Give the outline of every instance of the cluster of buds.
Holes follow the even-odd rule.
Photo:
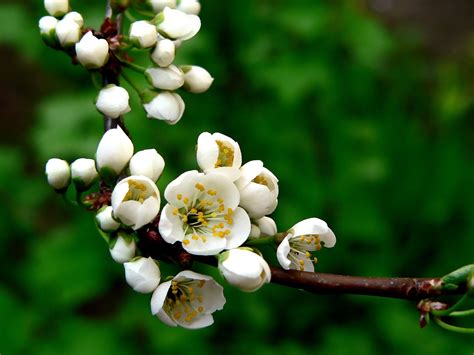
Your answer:
[[[84,27],[84,20],[78,12],[70,11],[69,0],[44,0],[44,6],[50,15],[42,17],[39,22],[40,33],[46,44],[56,49],[63,50],[88,70],[102,72],[120,69],[118,74],[122,76],[138,94],[148,117],[164,121],[169,124],[176,124],[181,118],[185,109],[185,103],[176,90],[181,89],[193,93],[202,93],[209,89],[213,81],[212,75],[202,67],[191,65],[174,65],[176,52],[183,42],[189,40],[199,32],[201,24],[198,14],[200,10],[200,4],[197,0],[179,1],[135,1],[125,2],[119,8],[131,17],[131,12],[136,11],[137,14],[150,14],[149,18],[142,20],[131,20],[129,24],[129,35],[125,36],[120,34],[115,23],[110,21],[98,31]],[[112,119],[119,119],[131,110],[129,103],[129,93],[122,87],[114,84],[106,83],[99,93],[96,102],[96,106],[99,112]],[[137,66],[127,50],[132,47],[149,53],[149,65],[145,67]],[[147,86],[139,87],[125,71],[129,69],[139,71]],[[153,10],[147,12],[142,10]]]
[[[158,261],[148,257],[146,251],[139,248],[140,231],[146,230],[158,220],[159,235],[164,242],[179,247],[192,256],[214,256],[223,277],[230,284],[246,292],[256,291],[271,280],[270,268],[259,250],[251,247],[256,241],[270,238],[277,243],[277,258],[283,268],[314,271],[312,252],[320,249],[322,245],[332,248],[337,240],[325,222],[314,217],[300,222],[284,233],[277,233],[276,223],[268,215],[275,210],[278,200],[278,178],[259,161],[251,161],[243,165],[239,143],[224,134],[203,132],[198,138],[196,157],[200,170],[187,171],[169,183],[164,192],[167,204],[161,209],[160,193],[156,184],[165,166],[164,160],[154,148],[134,153],[133,143],[120,127],[107,131],[99,142],[95,160],[81,158],[71,164],[59,159],[52,159],[45,165],[48,182],[58,192],[65,194],[72,180],[79,196],[78,201],[87,208],[96,212],[97,227],[108,242],[111,256],[115,261],[124,265],[126,281],[136,292],[153,294],[151,300],[152,313],[169,325],[197,328],[213,324],[212,313],[224,306],[223,289],[209,276],[198,274],[190,270],[185,270],[161,283],[161,274]],[[100,190],[82,198],[83,193],[91,189],[99,176],[101,181]]]

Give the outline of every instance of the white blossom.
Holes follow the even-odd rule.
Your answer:
[[[188,14],[198,15],[201,9],[201,4],[196,0],[180,0],[179,5],[178,4],[177,9],[184,12]]]
[[[189,171],[182,174],[168,185],[165,191],[165,197],[168,202],[161,214],[159,225],[160,234],[165,241],[169,243],[181,242],[184,249],[191,254],[200,255],[214,255],[225,249],[231,249],[241,246],[247,239],[250,232],[250,220],[246,212],[238,206],[239,200],[239,194],[237,189],[230,179],[222,175],[214,173],[205,174],[194,171]]]
[[[165,92],[156,93],[152,100],[143,104],[144,108],[147,113],[147,117],[162,120],[171,125],[176,124],[181,118],[184,112],[185,104],[180,95],[167,91],[163,91]]]
[[[113,210],[111,206],[105,206],[99,210],[96,216],[96,220],[99,227],[102,231],[108,232],[112,232],[116,230],[120,227],[120,223],[113,218]]]
[[[140,258],[132,260],[129,262],[124,263],[125,275],[126,280],[129,285],[137,292],[142,293],[151,293],[158,287],[160,280],[161,275],[160,270],[156,262],[150,257],[147,258],[141,257]]]
[[[136,47],[141,48],[148,48],[153,46],[156,44],[158,35],[156,27],[147,21],[142,20],[131,23],[129,37],[132,42]]]
[[[272,213],[276,208],[278,201],[277,199],[279,191],[278,186],[278,179],[267,169],[263,167],[263,162],[257,160],[251,161],[243,165],[240,170],[241,174],[240,178],[235,182],[240,192],[240,206],[244,208],[251,218],[257,219]]]
[[[201,22],[199,17],[195,15],[189,15],[181,11],[167,7],[166,7],[161,15],[157,16],[162,20],[157,26],[158,31],[164,36],[168,38],[173,39],[187,40],[195,36],[199,31],[201,26]]]
[[[43,16],[39,21],[39,27],[41,36],[47,45],[54,47],[57,46],[58,40],[56,34],[56,27],[58,22],[59,22],[55,17],[51,16]]]
[[[73,11],[68,13],[64,16],[63,20],[72,21],[76,23],[81,29],[84,23],[82,15],[80,13]]]
[[[81,29],[79,25],[75,21],[66,19],[64,18],[58,22],[55,29],[56,31],[56,35],[58,39],[61,46],[65,48],[72,46],[78,43],[81,38]]]
[[[277,227],[275,222],[272,218],[265,216],[255,221],[260,231],[260,236],[263,237],[269,236],[273,236],[277,234]]]
[[[179,68],[174,65],[169,66],[164,68],[159,67],[157,68],[148,68],[145,72],[145,76],[149,83],[154,87],[159,89],[168,90],[176,90],[184,84],[184,79],[183,72]]]
[[[195,93],[202,93],[208,90],[212,83],[213,83],[214,79],[207,70],[201,67],[197,66],[182,66],[180,67],[184,74],[184,89],[190,92]]]
[[[165,162],[161,155],[154,149],[148,149],[137,152],[130,160],[129,167],[131,175],[140,175],[145,176],[152,180],[156,182],[161,175],[163,171],[165,166]]]
[[[44,0],[44,6],[48,13],[52,16],[58,17],[62,16],[68,12],[69,8],[69,1],[67,0]]]
[[[257,290],[266,283],[270,282],[271,276],[271,271],[266,261],[262,257],[251,251],[246,249],[232,249],[219,255],[219,262],[218,267],[224,277],[229,284],[246,292],[253,292]]]
[[[156,47],[154,49],[151,53],[151,58],[155,63],[161,67],[166,67],[170,65],[174,61],[175,57],[175,46],[174,42],[168,39],[160,39],[157,43]]]
[[[75,46],[78,61],[87,69],[97,69],[105,65],[108,59],[109,55],[109,47],[107,41],[104,39],[100,39],[94,36],[91,31],[87,32]]]
[[[215,282],[212,277],[186,270],[179,273],[171,280],[160,284],[153,294],[151,301],[151,312],[167,325],[172,326],[179,326],[190,329],[196,329],[206,327],[213,324],[213,320],[212,313],[223,308],[225,303],[225,299],[222,286]]]
[[[298,223],[286,232],[286,236],[277,248],[277,258],[281,266],[285,269],[294,269],[304,271],[314,271],[314,267],[313,263],[318,260],[312,256],[311,252],[320,250],[322,246],[329,248],[333,247],[336,242],[336,237],[332,231],[323,220],[316,218],[309,218]]]
[[[81,188],[86,188],[90,186],[98,177],[98,173],[95,166],[95,161],[92,159],[81,158],[74,161],[71,165],[71,172],[73,181]]]
[[[148,0],[148,2],[152,8],[154,12],[158,13],[165,9],[165,7],[174,8],[176,7],[177,0]]]
[[[130,139],[119,126],[118,128],[108,130],[103,136],[98,146],[96,154],[97,167],[101,173],[111,173],[117,175],[125,168],[133,155],[134,147]],[[107,172],[104,170],[110,170]]]
[[[130,238],[125,238],[119,235],[115,241],[114,245],[110,250],[111,257],[118,263],[124,263],[130,261],[135,256],[136,248],[136,244],[134,240]]]
[[[53,187],[54,189],[59,190],[66,188],[70,184],[71,173],[69,164],[64,160],[53,158],[51,159],[49,159],[45,167],[45,171],[49,185]]]
[[[133,175],[120,181],[115,187],[112,193],[111,201],[114,217],[120,220],[123,224],[131,227],[135,230],[152,221],[158,214],[160,207],[160,196],[159,191],[154,182],[145,176],[137,176]]]
[[[114,84],[109,84],[101,89],[98,95],[96,102],[96,108],[103,114],[111,118],[117,118],[131,111],[129,104],[129,95],[126,89],[123,88]]]
[[[238,143],[231,138],[220,133],[215,133],[211,134],[207,132],[202,132],[198,138],[196,156],[198,165],[205,173],[214,172],[227,176],[233,181],[239,178],[240,174],[240,168],[242,161],[241,151]]]

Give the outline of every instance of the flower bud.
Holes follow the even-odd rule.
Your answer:
[[[164,160],[160,154],[154,149],[148,149],[137,152],[131,159],[129,165],[131,175],[138,175],[145,176],[152,180],[152,181],[156,182],[161,175],[163,171],[165,164]]]
[[[132,238],[128,236],[125,239],[123,236],[119,235],[110,249],[110,252],[112,259],[118,263],[125,263],[131,260],[135,255],[136,247],[136,243]]]
[[[79,189],[87,189],[94,181],[98,176],[97,171],[95,167],[95,161],[92,159],[81,158],[74,161],[71,165],[71,173],[73,181]]]
[[[105,65],[108,59],[109,55],[109,47],[107,41],[104,39],[99,39],[93,35],[89,30],[75,46],[78,61],[87,69],[96,69],[101,67]]]
[[[152,8],[154,12],[158,13],[165,9],[165,7],[174,8],[176,8],[176,0],[147,0],[148,3]]]
[[[53,158],[48,161],[45,167],[45,171],[49,185],[53,187],[54,189],[59,190],[66,188],[70,182],[71,173],[69,165],[66,161],[61,159]]]
[[[75,21],[63,19],[57,23],[56,28],[56,35],[58,39],[61,46],[65,48],[70,47],[77,43],[81,37],[81,29],[79,25]]]
[[[73,11],[68,13],[64,16],[63,20],[72,21],[76,23],[81,29],[84,23],[82,15],[80,13]]]
[[[232,249],[228,251],[220,254],[218,267],[224,277],[228,283],[240,289],[245,292],[252,292],[257,290],[264,284],[270,282],[271,276],[271,271],[266,261],[260,256],[246,249]]]
[[[148,68],[145,72],[145,76],[148,82],[154,87],[158,89],[167,90],[176,90],[184,84],[183,72],[179,68],[174,65],[170,65],[169,67],[163,68]]]
[[[154,260],[150,257],[147,258],[141,257],[124,264],[125,273],[125,277],[127,282],[136,292],[143,293],[151,293],[158,287],[160,280],[161,275],[160,270],[158,266]]]
[[[52,16],[45,16],[40,19],[39,24],[40,33],[42,38],[46,44],[52,47],[56,47],[58,43],[58,41],[56,35],[56,27],[59,21],[54,17]]]
[[[129,36],[131,41],[136,47],[141,48],[148,48],[154,46],[157,41],[158,34],[155,26],[151,24],[147,21],[141,20],[143,21],[136,21],[131,24]]]
[[[108,130],[103,136],[98,146],[96,156],[97,166],[101,175],[105,174],[112,175],[118,175],[126,166],[132,157],[134,149],[133,144],[128,136],[123,131],[119,126],[117,128]]]
[[[177,10],[179,10],[188,14],[198,15],[201,9],[201,4],[196,0],[181,0],[178,6],[177,5]]]
[[[199,17],[195,15],[189,15],[181,11],[166,7],[162,13],[155,17],[154,21],[157,22],[157,30],[164,36],[171,39],[177,39],[186,40],[192,38],[198,33],[201,26],[201,22]]]
[[[161,67],[166,67],[170,65],[173,61],[175,57],[175,46],[174,42],[168,39],[159,40],[155,48],[151,54],[151,58],[155,63]]]
[[[69,1],[67,0],[44,0],[44,6],[48,13],[52,16],[58,17],[62,16],[68,12],[69,8]]]
[[[214,79],[209,73],[208,71],[201,67],[197,66],[182,66],[180,67],[184,74],[184,88],[188,91],[194,93],[202,93],[208,90],[212,83]]]
[[[149,101],[144,100],[144,104],[143,105],[148,117],[163,120],[167,123],[172,125],[177,123],[181,118],[184,112],[185,104],[181,97],[177,94],[166,91],[158,93],[155,93],[152,99]]]
[[[261,234],[261,232],[258,226],[252,223],[251,226],[251,230],[249,236],[249,238],[259,238]]]
[[[113,217],[113,209],[111,206],[107,206],[100,209],[96,216],[96,220],[99,227],[102,231],[107,232],[112,232],[116,230],[120,227],[120,223],[116,221]]]
[[[131,111],[129,104],[129,95],[126,89],[123,88],[114,84],[109,84],[100,90],[99,94],[96,101],[96,107],[98,111],[107,116],[114,119],[119,117]]]
[[[271,218],[266,216],[261,218],[256,221],[258,226],[260,230],[260,236],[263,237],[269,236],[273,236],[277,234],[277,227],[275,221]]]

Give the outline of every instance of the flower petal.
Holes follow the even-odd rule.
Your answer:
[[[173,214],[174,207],[168,203],[163,209],[161,213],[159,224],[159,231],[162,238],[168,243],[173,244],[178,241],[182,241],[184,238],[183,223],[179,217]]]
[[[211,235],[206,235],[204,241],[199,234],[199,239],[195,240],[192,237],[193,233],[187,235],[183,240],[183,248],[188,252],[194,255],[215,255],[221,251],[226,247],[226,239],[224,238],[215,237]]]
[[[151,311],[153,315],[156,315],[162,309],[169,289],[170,289],[171,285],[171,281],[167,281],[159,285],[155,291],[153,293],[151,300]]]
[[[247,213],[241,207],[237,207],[234,211],[233,216],[233,224],[231,230],[230,228],[231,233],[226,237],[227,243],[225,249],[231,249],[236,248],[243,244],[248,238],[250,233],[251,228],[251,224],[250,219]]]
[[[288,257],[288,255],[290,252],[290,248],[289,239],[290,235],[286,236],[288,237],[285,237],[278,247],[277,250],[277,257],[278,261],[282,267],[283,269],[288,270],[290,269],[291,262]]]

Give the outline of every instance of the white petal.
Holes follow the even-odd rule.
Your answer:
[[[133,228],[135,230],[140,228],[146,224],[151,222],[158,214],[160,209],[160,202],[159,198],[150,196],[139,207],[138,213]]]
[[[160,309],[158,313],[156,315],[161,321],[169,326],[177,327],[177,323],[162,309]]]
[[[151,300],[151,311],[153,315],[156,315],[162,308],[164,304],[168,291],[171,286],[171,281],[167,281],[159,285],[158,287],[153,293]]]
[[[226,249],[231,249],[236,248],[243,244],[247,240],[250,233],[251,226],[250,219],[247,213],[241,208],[237,207],[234,211],[233,216],[233,225],[231,229],[231,233],[226,238],[227,242]]]
[[[320,239],[323,243],[324,241],[324,247],[331,248],[336,244],[336,237],[332,230],[329,227],[327,232],[320,235]]]
[[[176,197],[180,194],[182,198],[187,197],[192,199],[196,190],[195,187],[195,183],[199,177],[204,175],[195,170],[192,171],[188,171],[182,174],[177,178],[170,183],[166,188],[164,194],[165,199],[170,203],[178,207],[182,207],[182,202]]]
[[[208,314],[199,314],[189,322],[184,321],[180,320],[176,320],[177,323],[184,328],[189,329],[197,329],[209,326],[213,324],[214,322],[212,315]]]
[[[210,173],[203,176],[200,180],[200,182],[205,188],[207,190],[211,189],[216,191],[215,199],[221,198],[222,199],[226,209],[229,208],[233,209],[238,206],[240,197],[239,192],[235,185],[234,185],[230,179],[222,175],[214,173]]]
[[[184,238],[183,223],[178,216],[173,215],[173,211],[174,207],[168,203],[163,209],[161,213],[159,224],[159,231],[162,238],[168,243],[173,244],[178,241],[182,241]]]
[[[218,158],[219,153],[219,149],[217,144],[215,140],[210,133],[206,132],[202,132],[198,137],[197,150],[196,154],[197,156],[197,162],[200,168],[205,172],[211,169],[214,169]]]
[[[189,234],[183,239],[189,241],[189,244],[183,243],[183,248],[191,254],[196,255],[216,255],[226,247],[226,242],[225,238],[221,238],[210,235],[206,235],[205,243],[200,237],[198,240],[193,240],[192,237],[193,234]]]
[[[259,160],[256,160],[245,163],[240,169],[241,171],[241,176],[236,182],[237,188],[241,189],[247,185],[261,173],[263,168],[263,162]]]
[[[277,205],[277,200],[274,194],[269,190],[267,186],[251,182],[240,191],[240,204],[248,213],[251,218],[260,218],[266,215],[270,214],[276,209]]]
[[[290,251],[289,239],[288,235],[280,244],[277,249],[277,257],[278,261],[282,267],[283,269],[288,270],[290,269],[291,262],[288,258],[288,255]]]
[[[266,216],[261,218],[256,221],[258,226],[259,227],[261,232],[261,236],[273,236],[278,233],[277,232],[277,227],[275,221],[271,218]]]
[[[120,220],[124,224],[128,226],[134,226],[135,222],[137,221],[141,205],[141,203],[133,200],[129,200],[121,203],[117,209],[114,209],[114,216]]]

